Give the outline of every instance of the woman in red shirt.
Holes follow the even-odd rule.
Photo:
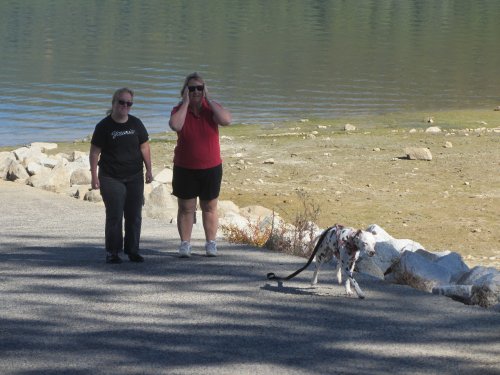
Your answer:
[[[215,240],[218,226],[217,204],[222,178],[222,161],[220,153],[219,134],[218,125],[229,125],[231,121],[231,116],[230,112],[208,97],[208,90],[202,77],[196,72],[187,76],[181,90],[182,101],[172,110],[169,125],[171,129],[177,132],[177,144],[174,152],[173,193],[178,199],[178,209],[177,222],[181,243],[179,250],[180,257],[190,257],[191,251],[190,241],[196,212],[197,197],[199,198],[206,241],[205,248],[207,256],[217,256],[217,249]]]

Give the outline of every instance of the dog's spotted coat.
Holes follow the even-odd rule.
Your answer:
[[[329,228],[321,236],[316,245],[315,253],[316,263],[316,267],[311,284],[314,285],[318,283],[318,275],[320,268],[323,263],[331,261],[334,256],[337,260],[337,278],[340,285],[342,282],[342,276],[345,275],[345,287],[347,295],[352,295],[351,285],[352,283],[359,298],[365,298],[364,294],[353,277],[353,273],[356,262],[362,253],[366,253],[369,257],[375,255],[375,248],[376,240],[373,233],[361,230],[358,230],[337,224]]]

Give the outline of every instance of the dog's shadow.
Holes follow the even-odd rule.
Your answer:
[[[266,283],[261,289],[262,290],[285,294],[301,295],[320,296],[340,296],[344,295],[336,289],[338,288],[312,286],[304,287],[299,287],[285,286],[282,281],[278,281],[277,284]]]

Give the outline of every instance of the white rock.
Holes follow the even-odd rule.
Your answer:
[[[463,262],[461,255],[455,252],[450,252],[449,254],[442,256],[438,257],[434,262],[436,264],[441,266],[445,268],[450,272],[451,276],[450,282],[456,282],[461,276],[470,271],[469,267]]]
[[[429,149],[427,148],[408,147],[404,149],[404,152],[409,160],[425,160],[429,161],[432,160],[432,155]]]
[[[344,131],[354,131],[356,130],[356,126],[353,125],[348,123],[349,124],[345,124],[344,127]]]
[[[47,172],[42,172],[42,173],[31,176],[28,181],[28,184],[34,187],[39,188],[50,191],[57,192],[62,192],[66,191],[70,186],[70,172],[65,166],[61,160],[54,168]]]
[[[425,131],[427,133],[440,133],[442,131],[441,128],[440,128],[436,126],[430,126],[432,127],[428,127]]]
[[[84,200],[95,203],[102,202],[102,197],[99,189],[95,189],[93,190],[87,191],[84,196]]]
[[[23,183],[30,177],[28,173],[23,165],[17,161],[11,161],[11,162],[7,171],[6,178],[7,180],[12,181],[22,182]]]
[[[172,182],[173,174],[173,170],[171,169],[166,168],[164,169],[154,176],[154,180],[161,183],[165,184],[170,183]]]
[[[26,169],[30,176],[33,175],[41,173],[45,168],[40,164],[36,162],[32,161],[27,164]]]
[[[53,168],[58,164],[60,160],[50,157],[43,157],[40,161],[42,165],[49,168]]]
[[[34,142],[30,144],[31,147],[35,147],[39,148],[42,152],[47,152],[45,151],[53,150],[58,148],[58,145],[55,143],[38,142]]]
[[[10,152],[3,152],[1,153],[0,154],[0,177],[2,180],[6,180],[8,171],[12,162],[17,162],[17,160],[14,154]]]
[[[165,184],[161,184],[152,190],[150,194],[147,196],[144,208],[145,213],[149,217],[161,219],[166,219],[170,221],[174,220],[177,216],[177,199],[171,193],[171,189]]]
[[[240,209],[233,201],[227,200],[222,200],[218,201],[218,211],[219,217],[223,217],[227,215],[227,214],[231,212],[240,214],[239,213]]]
[[[70,185],[87,185],[91,184],[91,174],[90,170],[85,168],[86,169],[78,169],[74,170],[71,174],[70,181]]]
[[[433,288],[445,285],[449,285],[451,279],[451,275],[447,269],[430,261],[424,257],[413,252],[405,251],[400,258],[391,268],[391,273],[385,277],[387,281],[400,284],[404,284],[423,291],[432,292]]]
[[[485,307],[490,307],[500,303],[500,271],[493,267],[487,267],[477,266],[462,276],[456,283],[460,285],[472,285],[472,291],[471,304],[476,304]]]
[[[70,155],[68,159],[69,161],[74,162],[80,160],[87,160],[88,162],[89,157],[87,153],[80,151],[73,151]]]

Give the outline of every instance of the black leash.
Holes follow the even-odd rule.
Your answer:
[[[273,273],[268,273],[267,275],[267,279],[270,280],[282,281],[291,279],[300,273],[308,267],[311,263],[325,237],[328,233],[335,226],[333,226],[329,228],[325,230],[324,230],[317,242],[313,251],[307,263],[301,268],[286,277],[279,277],[277,276]]]

